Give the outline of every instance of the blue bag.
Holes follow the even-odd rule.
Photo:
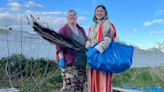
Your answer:
[[[113,73],[117,73],[122,72],[128,69],[129,69],[132,64],[132,59],[133,55],[134,47],[119,43],[112,41],[110,45],[108,47],[102,54],[98,52],[98,51],[94,54],[88,57],[88,62],[91,67],[91,68],[96,69],[96,70],[105,72],[110,73],[108,72]],[[94,48],[89,48],[91,49],[95,48],[93,47]],[[89,53],[90,49],[88,52]]]

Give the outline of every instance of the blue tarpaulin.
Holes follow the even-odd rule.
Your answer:
[[[133,89],[146,92],[164,92],[164,89],[156,86],[142,87],[137,86],[133,85],[124,84],[123,87],[123,88],[132,89]]]

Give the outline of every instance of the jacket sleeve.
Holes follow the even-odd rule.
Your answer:
[[[59,62],[59,58],[58,53],[61,51],[63,51],[63,48],[57,45],[56,46],[56,58],[57,64]],[[62,27],[59,31],[59,34],[63,34],[64,32],[62,31],[64,31]]]
[[[101,53],[103,53],[107,48],[110,44],[113,38],[114,30],[111,26],[110,21],[108,21],[104,24],[103,29],[103,38],[101,42],[97,45],[94,47]]]

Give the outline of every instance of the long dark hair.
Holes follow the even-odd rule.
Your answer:
[[[105,6],[103,5],[98,5],[95,10],[95,11],[93,19],[94,22],[97,23],[97,19],[95,15],[97,8],[102,7],[104,9],[105,13],[105,15],[103,19],[107,20],[108,18],[108,14]]]

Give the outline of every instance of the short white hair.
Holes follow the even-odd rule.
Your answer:
[[[67,15],[72,12],[75,13],[76,16],[77,14],[75,10],[69,10],[67,13]]]

